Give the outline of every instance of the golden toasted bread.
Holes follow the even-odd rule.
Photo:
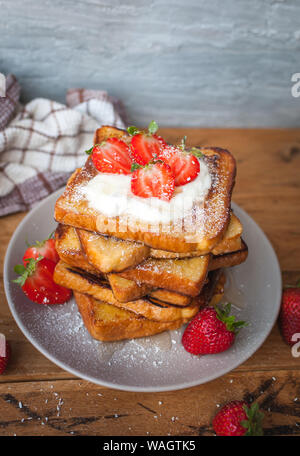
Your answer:
[[[149,259],[145,261],[137,266],[118,273],[122,277],[132,280],[140,284],[147,284],[156,287],[160,286],[164,289],[169,290],[173,290],[184,295],[191,296],[195,296],[199,294],[207,276],[208,271],[238,265],[246,260],[248,253],[247,245],[242,240],[242,247],[239,251],[215,256],[213,255],[207,255],[199,257],[180,259]]]
[[[141,243],[131,242],[114,238],[91,233],[85,230],[76,229],[77,234],[87,258],[90,264],[91,264],[97,269],[104,273],[114,272],[118,272],[130,267],[137,265],[149,256],[150,252],[150,248]]]
[[[119,273],[120,276],[141,283],[145,283],[154,287],[158,287],[184,294],[190,296],[197,296],[200,292],[207,276],[210,260],[210,254],[205,256],[183,259],[148,259],[134,268],[128,269]]]
[[[114,295],[117,300],[121,302],[126,302],[138,299],[144,296],[149,296],[150,298],[154,298],[166,303],[174,304],[180,306],[186,306],[190,304],[193,298],[178,293],[163,289],[153,289],[153,287],[145,284],[138,284],[137,282],[121,277],[117,274],[108,274],[107,278],[112,289]]]
[[[56,229],[55,234],[55,247],[60,258],[65,262],[72,266],[80,268],[95,274],[100,272],[92,266],[88,261],[81,247],[80,242],[75,229],[74,228],[59,224]]]
[[[242,239],[242,244],[241,249],[235,252],[232,252],[220,255],[212,256],[211,259],[209,267],[210,270],[213,270],[217,269],[230,267],[238,265],[244,262],[246,259],[248,255],[248,248],[245,242]]]
[[[118,274],[111,273],[106,276],[112,289],[114,295],[117,300],[121,302],[126,302],[138,299],[151,293],[153,287],[146,284],[139,284],[131,280],[129,280],[119,276]]]
[[[96,299],[91,296],[74,291],[74,296],[80,313],[87,329],[93,338],[103,341],[116,341],[126,339],[130,339],[149,336],[157,334],[167,330],[173,330],[178,328],[187,321],[178,319],[180,320],[169,322],[152,321],[127,310],[122,309]]]
[[[189,304],[191,302],[191,298],[182,295],[178,293],[160,289],[154,290],[151,286],[144,284],[139,284],[136,282],[120,277],[118,274],[110,273],[105,276],[109,283],[116,299],[121,302],[132,301],[144,296],[148,295],[154,298],[162,300],[162,301],[184,306]],[[104,276],[100,271],[89,263],[87,257],[84,253],[77,235],[75,228],[64,225],[59,225],[55,233],[56,243],[56,249],[61,259],[68,265],[80,268],[97,276]]]
[[[197,312],[199,305],[198,301],[194,300],[191,305],[183,307],[165,303],[150,297],[122,303],[116,300],[112,291],[107,282],[98,276],[93,275],[82,270],[71,267],[61,261],[55,266],[54,277],[54,281],[58,284],[82,293],[89,294],[95,298],[121,308],[128,310],[152,320],[161,321],[172,321],[180,319],[188,319],[193,317]]]
[[[231,214],[230,222],[223,238],[212,250],[211,252],[213,255],[217,255],[234,251],[240,250],[242,245],[241,242],[241,237],[243,229],[242,225],[240,221],[235,214]],[[163,259],[195,257],[200,256],[199,251],[181,253],[177,252],[169,252],[162,250],[150,249],[150,256],[153,258],[159,258]]]
[[[158,232],[153,230],[151,226],[139,222],[137,213],[137,219],[132,218],[128,223],[127,216],[125,226],[122,217],[108,217],[90,207],[82,191],[85,185],[99,173],[94,166],[90,157],[83,168],[76,170],[69,180],[65,191],[61,197],[57,200],[55,208],[55,219],[60,223],[115,237],[122,239],[141,242],[155,249],[177,252],[190,252],[197,251],[205,253],[212,250],[223,237],[229,223],[231,194],[234,183],[236,167],[234,158],[228,151],[218,148],[201,148],[203,159],[208,167],[212,181],[211,187],[204,201],[204,207],[193,206],[193,214],[201,213],[202,225],[195,230],[194,224],[182,223],[182,232],[178,232],[177,226],[172,225],[166,230],[163,225]],[[112,127],[103,127],[95,133],[95,141],[104,140],[112,136],[118,136],[125,140],[129,139],[126,131],[121,131]]]
[[[188,320],[180,319],[170,322],[164,322],[149,320],[130,311],[116,307],[112,305],[96,299],[91,296],[74,291],[74,296],[85,325],[93,338],[103,341],[115,341],[119,340],[150,336],[164,331],[176,329],[183,325]],[[211,280],[210,288],[206,284],[202,300],[201,305],[214,305],[218,303],[222,297],[224,290],[224,284],[225,278],[224,274],[219,275],[215,270],[215,276]]]

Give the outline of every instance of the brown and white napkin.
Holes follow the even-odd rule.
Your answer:
[[[120,102],[103,91],[80,89],[71,89],[67,92],[66,105],[42,98],[35,99],[23,106],[19,102],[20,87],[14,75],[9,75],[6,80],[6,98],[0,98],[0,216],[15,212],[28,210],[38,201],[44,198],[63,185],[75,168],[82,166],[86,158],[85,150],[91,147],[95,130],[104,124],[113,125],[120,128],[124,128],[124,112]]]

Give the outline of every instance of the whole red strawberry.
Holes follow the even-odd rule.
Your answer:
[[[50,235],[50,237],[42,241],[36,241],[36,243],[28,247],[24,254],[23,259],[23,263],[25,267],[26,265],[26,260],[31,258],[35,258],[36,259],[40,256],[51,260],[55,262],[56,263],[58,263],[59,259],[58,253],[57,252],[55,248],[55,241],[51,236],[53,235]]]
[[[259,407],[257,403],[253,403],[250,408],[247,403],[243,401],[233,401],[226,404],[215,416],[212,423],[215,433],[219,436],[259,436],[263,435],[262,426],[263,413],[259,411]]]
[[[158,126],[155,121],[151,121],[148,127],[148,131],[139,131],[135,126],[128,127],[127,131],[132,137],[130,146],[131,150],[132,156],[135,162],[141,165],[145,165],[158,156],[159,153],[164,146],[166,146],[166,143],[163,138],[155,134],[158,130]]]
[[[6,341],[5,346],[5,354],[4,356],[0,356],[0,375],[3,374],[6,369],[7,365],[11,355],[11,350],[10,345],[8,341]]]
[[[282,334],[284,339],[288,344],[292,346],[297,342],[298,338],[292,338],[296,334],[300,334],[300,281],[298,281],[295,287],[288,287],[283,290],[282,299],[281,309],[279,321]]]
[[[224,308],[218,307],[207,307],[201,310],[200,311],[189,324],[185,330],[182,339],[182,343],[185,349],[189,352],[196,355],[200,355],[220,353],[230,348],[234,341],[236,335],[240,328],[246,325],[246,322],[242,321],[236,321],[235,317],[230,315],[231,306],[229,302]]]
[[[60,304],[69,300],[72,294],[71,290],[55,283],[53,279],[53,275],[56,264],[52,261],[41,256],[37,259],[31,258],[26,261],[24,265],[16,265],[14,270],[20,276],[13,281],[21,286],[26,296],[32,301],[39,304]]]

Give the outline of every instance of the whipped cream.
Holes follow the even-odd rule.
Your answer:
[[[191,214],[192,209],[195,204],[200,205],[204,203],[204,200],[211,186],[211,177],[206,163],[200,159],[200,171],[196,179],[184,186],[176,187],[173,195],[170,201],[164,201],[156,197],[146,198],[138,197],[131,192],[131,175],[126,175],[99,173],[82,189],[82,193],[88,201],[89,207],[103,214],[108,217],[125,216],[151,224],[176,222],[176,220],[184,218]]]

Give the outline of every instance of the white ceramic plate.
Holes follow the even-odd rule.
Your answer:
[[[4,282],[6,294],[11,311],[19,327],[30,342],[42,353],[57,365],[75,375],[95,383],[122,390],[155,392],[180,389],[204,383],[221,376],[235,368],[251,356],[262,344],[270,332],[278,316],[281,294],[281,275],[276,255],[270,243],[260,228],[243,210],[233,203],[233,209],[244,225],[244,238],[249,248],[249,255],[246,263],[228,270],[225,298],[234,304],[233,312],[238,318],[249,322],[249,326],[241,330],[236,339],[234,346],[224,353],[199,357],[191,355],[184,350],[181,344],[182,329],[147,338],[115,343],[103,343],[92,339],[83,324],[73,299],[65,305],[45,306],[35,304],[26,298],[19,286],[11,282],[15,278],[14,265],[21,262],[25,247],[25,240],[32,241],[45,239],[56,227],[53,217],[54,205],[60,190],[44,200],[23,219],[12,237],[6,253],[4,269]]]

